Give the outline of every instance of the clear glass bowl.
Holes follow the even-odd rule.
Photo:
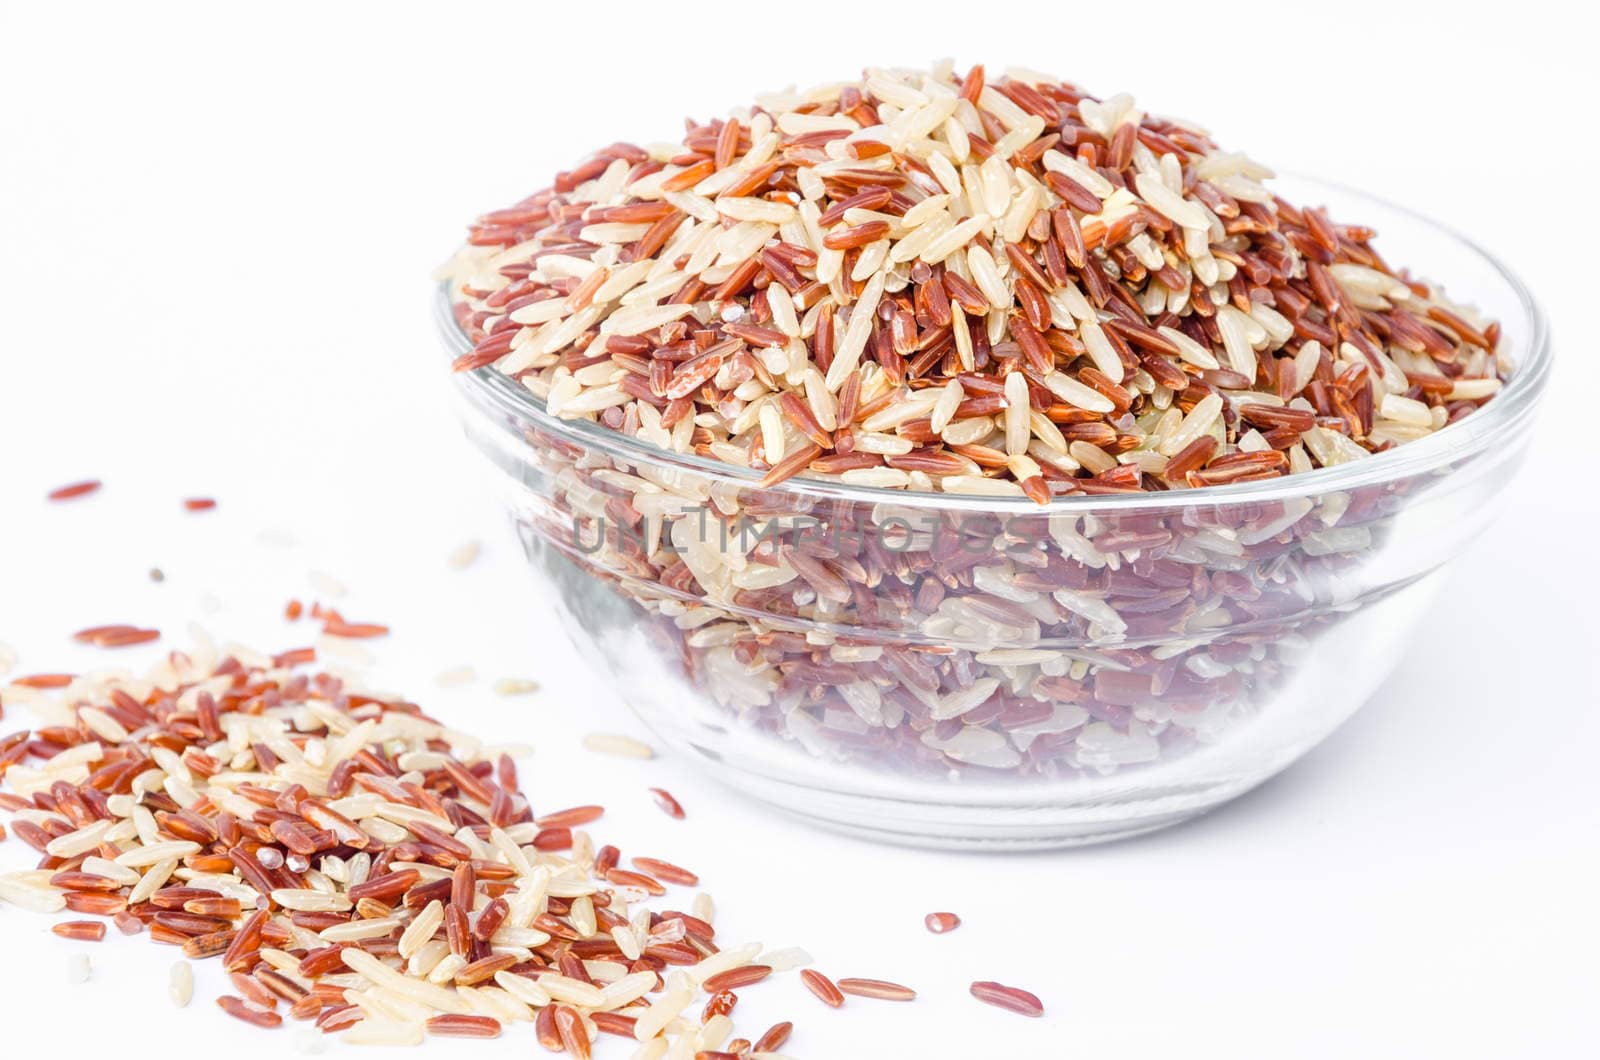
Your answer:
[[[753,472],[640,444],[594,423],[553,419],[526,389],[487,368],[455,376],[466,434],[493,463],[527,557],[552,592],[576,644],[654,731],[727,784],[802,818],[863,836],[931,846],[1047,847],[1129,836],[1190,818],[1261,783],[1316,745],[1366,701],[1401,659],[1446,564],[1497,515],[1548,373],[1547,324],[1527,291],[1509,271],[1467,240],[1411,213],[1336,186],[1289,178],[1277,183],[1288,200],[1327,205],[1333,217],[1372,226],[1388,260],[1411,264],[1499,322],[1517,368],[1508,386],[1483,408],[1433,435],[1367,459],[1271,481],[1164,493],[1064,497],[1043,508],[1025,499],[918,494],[799,479],[764,489]],[[442,290],[436,313],[452,358],[469,348]]]

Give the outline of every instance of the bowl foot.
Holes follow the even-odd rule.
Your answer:
[[[874,842],[931,849],[1001,852],[1059,849],[1126,839],[1176,825],[1200,815],[1256,786],[1264,775],[1218,783],[1129,792],[1126,797],[1104,796],[1084,802],[912,801],[826,791],[720,769],[713,774],[722,783],[808,825]]]

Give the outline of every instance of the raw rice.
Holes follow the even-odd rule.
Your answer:
[[[194,989],[194,981],[192,965],[187,962],[177,962],[170,968],[168,994],[173,1004],[180,1008],[187,1007],[192,1000]]]
[[[679,802],[670,792],[660,788],[651,788],[649,791],[656,805],[670,817],[679,820],[685,819],[685,812]]]
[[[99,479],[90,479],[62,486],[49,491],[47,495],[47,501],[63,501],[86,496],[98,491],[102,485]]]
[[[481,553],[481,544],[475,540],[467,540],[451,552],[447,558],[447,565],[458,570],[467,568],[475,562]]]
[[[654,758],[654,751],[649,745],[627,736],[607,733],[592,733],[583,737],[583,745],[588,751],[619,757],[644,760]]]
[[[1026,1016],[1039,1017],[1043,1015],[1044,1008],[1038,997],[1027,991],[990,981],[976,981],[971,984],[970,989],[972,996],[984,1003]]]
[[[837,989],[844,994],[868,998],[897,1001],[910,1001],[915,999],[916,991],[897,983],[878,979],[860,978],[841,978],[834,983]]]
[[[702,1028],[678,1021],[699,982],[714,991],[755,984],[773,971],[751,963],[760,946],[717,948],[708,904],[697,896],[694,915],[651,911],[645,901],[696,874],[659,858],[632,857],[633,871],[617,868],[620,852],[574,830],[600,816],[600,806],[581,806],[534,818],[508,755],[437,724],[408,702],[242,649],[223,656],[207,643],[195,651],[170,653],[144,677],[109,672],[73,683],[57,702],[33,704],[63,723],[0,740],[0,777],[16,790],[44,790],[40,803],[3,793],[17,833],[47,856],[46,868],[0,875],[0,901],[48,913],[64,909],[116,917],[119,928],[179,947],[190,960],[219,959],[235,993],[216,999],[230,1017],[266,1030],[283,1024],[285,1014],[354,1043],[398,1045],[436,1036],[489,1038],[518,1020],[545,1025],[573,1055],[586,1055],[602,1017],[628,1021],[629,1034],[675,1056],[714,1050],[731,1036],[726,996]],[[193,998],[193,969],[186,960],[171,967],[167,994],[181,1008]],[[55,935],[81,942],[104,938],[104,920],[56,923]],[[600,750],[639,757],[650,749],[624,736],[596,737]],[[88,957],[73,953],[67,967],[71,982],[88,981]],[[543,841],[559,829],[565,842]]]
[[[52,932],[59,937],[71,940],[99,942],[104,939],[106,931],[105,923],[98,921],[69,921],[56,924],[52,928]]]
[[[1268,478],[1343,462],[1429,434],[1494,397],[1511,367],[1498,352],[1499,329],[1427,284],[1394,272],[1371,248],[1372,232],[1277,198],[1261,183],[1271,172],[1219,147],[1192,126],[1142,113],[1122,95],[1104,103],[1070,84],[1023,72],[991,79],[977,66],[961,78],[952,70],[869,70],[859,80],[766,99],[732,118],[693,123],[676,146],[612,145],[516,205],[481,217],[444,273],[472,351],[456,359],[457,370],[495,366],[564,419],[592,419],[649,443],[762,471],[767,485],[796,474],[880,489],[1000,494],[987,479],[1019,484],[1034,501],[1080,492],[1167,490]],[[1058,422],[1101,429],[1105,443],[1073,442],[1073,460],[997,462],[978,475],[915,476],[871,459],[834,471],[840,457],[886,455],[879,432],[924,459],[982,442],[1017,457],[1028,453],[1034,422],[1048,444]],[[1265,449],[1237,413],[1263,398],[1305,415],[1274,427]],[[1000,386],[1005,404],[963,420],[961,443],[946,434],[966,391]],[[835,419],[832,407],[851,388],[873,395],[872,411]],[[1157,431],[1166,410],[1206,412],[1173,435]],[[791,393],[814,412],[815,425],[779,412]],[[1162,461],[1208,433],[1217,444],[1180,462]],[[1249,451],[1289,454],[1237,468],[1228,459]]]
[[[435,683],[441,687],[458,687],[470,684],[477,680],[477,674],[474,668],[468,665],[460,665],[441,671],[435,678]]]
[[[800,972],[801,980],[810,992],[829,1007],[838,1008],[844,1004],[844,996],[835,983],[825,975],[814,969],[807,968]]]

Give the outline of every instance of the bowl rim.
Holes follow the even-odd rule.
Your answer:
[[[1078,515],[1113,509],[1125,511],[1218,503],[1245,504],[1273,502],[1365,487],[1423,473],[1485,449],[1528,415],[1546,387],[1552,358],[1547,314],[1515,271],[1468,236],[1426,215],[1340,183],[1286,172],[1279,179],[1354,200],[1431,229],[1486,265],[1517,301],[1528,338],[1503,389],[1477,411],[1425,437],[1360,460],[1257,482],[1131,493],[1068,494],[1041,505],[1026,497],[917,491],[856,485],[798,475],[771,486],[761,485],[761,472],[709,458],[669,451],[625,435],[587,419],[562,419],[549,414],[542,399],[491,365],[455,374],[461,387],[475,387],[503,410],[531,420],[575,445],[638,464],[670,468],[765,491],[833,499],[861,504],[1039,515]],[[452,360],[472,347],[456,318],[448,279],[435,285],[433,316]]]

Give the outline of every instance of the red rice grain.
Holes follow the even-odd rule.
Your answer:
[[[555,1022],[555,1006],[551,1005],[537,1008],[535,1018],[535,1035],[540,1045],[550,1052],[565,1052],[565,1045]]]
[[[324,625],[323,632],[328,635],[350,639],[364,639],[389,635],[390,629],[385,625],[374,623],[351,623],[335,617],[327,620]]]
[[[76,892],[65,895],[66,908],[72,911],[101,916],[113,916],[126,910],[126,899],[117,895]]]
[[[15,679],[12,684],[24,687],[39,689],[56,689],[68,687],[74,679],[73,675],[60,673],[32,675]]]
[[[668,862],[648,857],[635,857],[630,860],[635,867],[656,879],[683,886],[696,886],[699,882],[699,878],[695,873]]]
[[[928,931],[937,934],[942,934],[951,931],[960,926],[961,921],[958,915],[950,912],[934,912],[926,915],[924,923]]]
[[[278,998],[265,989],[263,985],[244,973],[234,972],[229,974],[229,979],[234,988],[248,1001],[263,1010],[272,1011],[277,1008]]]
[[[702,988],[708,993],[715,994],[738,989],[761,981],[773,974],[770,966],[756,964],[743,966],[716,974],[706,979],[702,984]]]
[[[73,640],[105,648],[129,646],[146,643],[159,639],[160,635],[158,630],[141,628],[124,624],[113,624],[86,628],[73,634]]]
[[[68,921],[53,925],[52,933],[63,938],[78,941],[87,941],[98,942],[104,939],[106,932],[106,927],[103,922],[93,921]]]
[[[775,1052],[781,1049],[791,1036],[793,1029],[793,1024],[787,1020],[773,1025],[755,1042],[751,1050],[753,1052]]]
[[[261,1028],[275,1028],[281,1025],[282,1017],[275,1012],[265,1011],[252,1007],[240,998],[229,995],[224,995],[217,998],[217,1004],[227,1013],[234,1018]]]
[[[554,1021],[556,1030],[563,1048],[581,1060],[588,1060],[591,1055],[590,1042],[582,1020],[575,1009],[568,1005],[562,1004],[554,1006]]]
[[[890,981],[866,978],[840,978],[835,985],[842,994],[893,1001],[910,1001],[916,998],[916,992],[910,988]]]
[[[288,1003],[292,1006],[310,995],[308,991],[298,983],[279,971],[264,967],[258,967],[253,973],[255,979],[265,988],[278,998]]]
[[[485,1039],[498,1038],[502,1030],[501,1023],[492,1017],[462,1014],[446,1014],[428,1019],[424,1025],[427,1032],[435,1036],[446,1037]]]
[[[664,789],[658,788],[650,788],[649,791],[657,806],[670,817],[679,820],[685,819],[685,813],[679,801],[670,793]]]
[[[535,818],[535,823],[541,828],[571,828],[590,823],[600,818],[605,812],[603,806],[595,805],[573,807]]]
[[[50,491],[47,495],[47,500],[54,502],[78,498],[92,494],[100,489],[102,484],[97,478],[78,482],[63,486]]]
[[[1038,997],[1031,993],[1017,988],[990,981],[974,981],[970,987],[970,994],[981,1002],[1029,1017],[1041,1017],[1044,1012],[1044,1006]]]
[[[106,648],[114,648],[140,645],[152,642],[160,638],[160,630],[150,629],[134,629],[111,634],[103,637],[96,642],[96,646]]]
[[[334,1034],[348,1029],[365,1018],[362,1009],[355,1005],[325,1007],[315,1020],[316,1027],[325,1034]]]
[[[634,1040],[634,1030],[636,1018],[618,1013],[597,1011],[590,1014],[591,1018],[599,1032]]]
[[[719,1015],[725,1015],[732,1011],[738,1001],[738,995],[731,990],[725,989],[714,994],[703,1008],[701,1018],[702,1024]]]
[[[803,983],[812,994],[829,1006],[835,1008],[841,1007],[844,1002],[844,995],[827,976],[813,969],[801,969],[800,976]]]
[[[324,1002],[314,994],[308,994],[291,1004],[287,1012],[289,1018],[298,1022],[315,1019],[324,1009]]]

